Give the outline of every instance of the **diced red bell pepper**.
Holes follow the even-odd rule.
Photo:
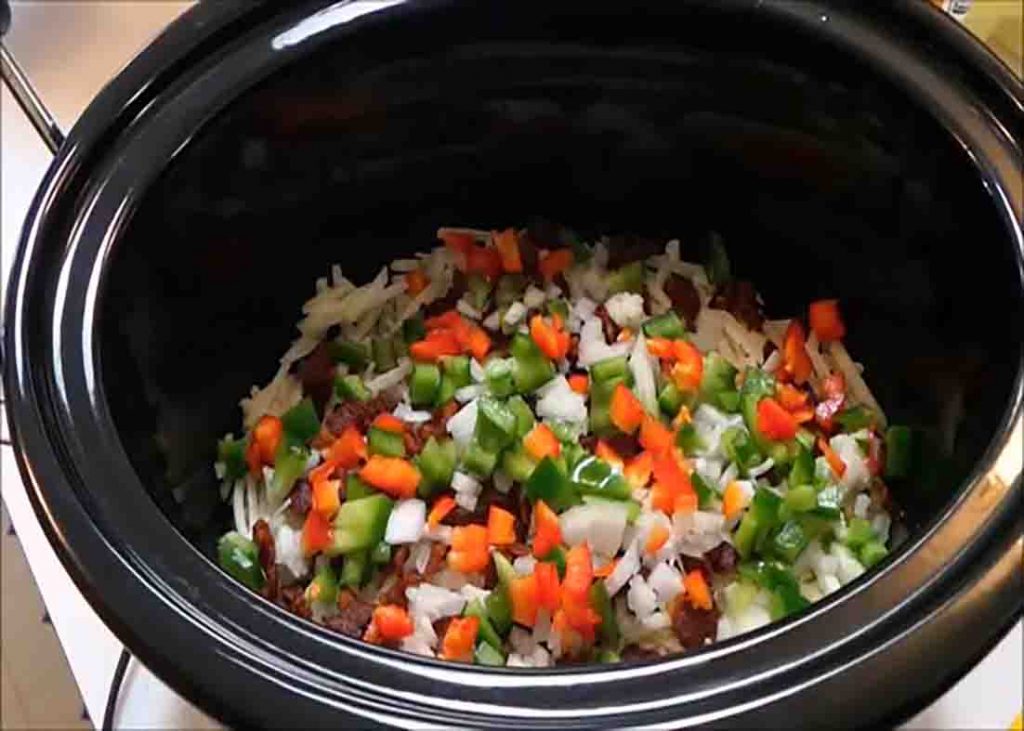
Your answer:
[[[441,645],[440,657],[445,660],[471,662],[473,658],[473,653],[480,624],[480,620],[478,616],[452,617],[445,632]]]
[[[547,562],[538,562],[533,570],[537,581],[539,605],[553,612],[559,608],[561,600],[558,571],[555,564]]]
[[[367,457],[367,446],[364,438],[356,426],[351,424],[343,430],[341,435],[330,445],[325,459],[329,462],[333,462],[345,469],[351,469],[357,466],[359,462]]]
[[[472,274],[479,274],[489,279],[495,279],[502,274],[502,264],[500,255],[495,249],[475,245],[466,251],[466,272]]]
[[[315,510],[311,510],[307,512],[302,532],[302,546],[305,556],[311,556],[322,551],[332,543],[331,530],[331,524],[322,514]]]
[[[372,622],[380,638],[391,641],[397,641],[414,633],[414,625],[407,611],[399,606],[393,605],[382,605],[375,608],[372,617]]]
[[[703,373],[703,357],[698,349],[689,342],[682,340],[675,340],[673,344],[673,353],[676,361],[671,370],[671,377],[676,387],[685,392],[692,392],[699,389]]]
[[[655,455],[670,450],[674,447],[675,440],[673,432],[669,429],[658,419],[645,413],[642,420],[639,440],[644,449]]]
[[[797,319],[792,319],[787,328],[784,339],[782,352],[783,366],[785,374],[798,384],[805,383],[812,373],[812,364],[806,349],[804,329],[801,323]]]
[[[268,414],[260,418],[253,430],[252,441],[258,445],[261,462],[266,465],[273,464],[283,437],[283,424],[280,418]]]
[[[567,355],[570,344],[570,334],[554,326],[539,315],[534,315],[530,321],[530,331],[531,337],[541,351],[549,358],[553,360],[560,360]]]
[[[563,596],[571,600],[586,601],[593,577],[592,560],[588,544],[584,543],[572,547],[566,554],[566,567],[562,587]]]
[[[582,395],[587,395],[589,391],[589,377],[585,374],[577,373],[569,376],[567,380],[571,389],[575,392]]]
[[[644,416],[643,406],[630,389],[620,382],[614,389],[609,410],[611,423],[625,433],[631,434],[640,426]]]
[[[841,340],[845,335],[846,330],[838,308],[838,301],[834,299],[813,301],[809,308],[809,320],[812,331],[816,334],[819,341],[824,343]]]
[[[572,250],[568,248],[563,248],[549,251],[539,258],[538,267],[539,271],[544,279],[550,281],[573,265],[574,258]]]
[[[542,500],[537,500],[533,509],[533,518],[535,529],[532,550],[534,557],[541,558],[547,556],[551,550],[560,545],[562,540],[558,515]]]
[[[515,230],[510,228],[501,232],[497,232],[493,234],[496,249],[499,255],[503,270],[508,273],[521,273],[523,270],[523,266]]]
[[[765,398],[759,401],[757,407],[757,429],[765,438],[776,441],[785,441],[796,436],[798,425],[792,414],[788,413],[774,398]]]

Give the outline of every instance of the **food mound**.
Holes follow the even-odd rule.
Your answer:
[[[245,435],[221,439],[215,468],[235,526],[218,541],[219,563],[231,576],[285,609],[348,636],[430,657],[489,666],[544,667],[567,662],[613,662],[692,650],[793,614],[851,581],[887,556],[893,507],[883,479],[908,476],[911,432],[887,421],[843,343],[845,328],[836,300],[813,301],[804,318],[765,320],[754,287],[733,277],[721,242],[713,238],[703,266],[681,260],[678,240],[663,246],[636,239],[606,239],[587,245],[563,227],[541,230],[440,229],[433,251],[393,262],[368,283],[357,287],[335,266],[304,307],[299,333],[271,382],[242,401]]]

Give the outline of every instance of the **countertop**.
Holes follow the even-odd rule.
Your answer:
[[[13,2],[13,27],[5,41],[26,70],[62,128],[68,130],[99,88],[167,23],[192,3],[171,1],[97,2],[74,0],[70,2]],[[44,536],[25,494],[9,446],[0,451],[3,499],[91,720],[99,725],[121,646],[73,585]],[[915,728],[1007,728],[1022,708],[1024,634],[1020,624],[953,689],[906,725]],[[7,279],[21,226],[32,196],[51,158],[4,86],[2,100],[2,166],[0,172],[2,191],[0,254],[3,283]],[[176,694],[134,659],[126,676],[115,720],[117,727],[182,728],[215,728],[217,724]],[[976,2],[967,23],[1021,72],[1020,31],[1020,2]]]

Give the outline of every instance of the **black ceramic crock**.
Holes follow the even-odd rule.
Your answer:
[[[597,3],[590,1],[256,3],[230,0],[199,4],[171,26],[102,91],[75,126],[46,175],[26,224],[7,298],[4,373],[12,435],[35,511],[77,585],[132,652],[180,692],[223,720],[240,725],[326,727],[383,723],[531,727],[670,725],[870,725],[896,722],[937,697],[984,655],[1020,615],[1022,598],[1022,154],[1024,94],[1018,81],[965,32],[921,1],[874,4],[757,1]],[[790,315],[820,295],[841,297],[854,353],[893,420],[911,423],[923,434],[920,477],[895,488],[910,535],[879,568],[796,617],[700,651],[649,663],[507,671],[438,663],[350,641],[282,611],[233,583],[211,560],[212,537],[227,524],[211,469],[213,440],[239,424],[238,397],[271,376],[314,280],[334,261],[359,280],[396,256],[430,246],[437,225],[507,226],[535,216],[557,219],[582,231],[681,237],[686,254],[712,229],[723,234],[739,274],[755,281],[774,315]]]

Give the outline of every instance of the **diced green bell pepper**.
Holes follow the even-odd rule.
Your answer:
[[[496,575],[502,589],[507,592],[513,581],[518,575],[511,563],[500,551],[493,551],[492,556],[495,565]]]
[[[338,578],[329,562],[325,562],[316,573],[306,591],[307,601],[315,601],[324,605],[333,605],[336,601],[339,588]]]
[[[671,417],[676,416],[683,405],[685,401],[685,395],[673,382],[669,381],[664,386],[659,393],[658,398],[659,409],[665,414]]]
[[[888,551],[883,543],[877,540],[871,540],[863,545],[858,552],[858,557],[861,563],[867,568],[871,568],[882,560],[887,556]]]
[[[485,381],[491,394],[500,398],[511,396],[515,390],[515,386],[513,378],[513,359],[493,358],[485,365]]]
[[[230,437],[226,437],[218,442],[217,453],[217,458],[224,466],[224,479],[232,481],[244,477],[248,470],[245,455],[247,447],[247,442],[245,438],[239,439],[234,439]]]
[[[457,461],[457,450],[454,441],[447,439],[439,440],[432,436],[427,441],[417,458],[417,464],[422,477],[418,489],[419,494],[423,497],[429,497],[437,490],[450,486]]]
[[[736,410],[736,405],[731,397],[727,398],[729,403],[722,403],[724,394],[736,394],[735,382],[737,371],[727,360],[716,352],[712,351],[704,356],[701,384],[699,390],[699,399],[730,413]],[[738,400],[738,393],[734,399]]]
[[[905,478],[910,475],[912,459],[912,433],[909,427],[900,425],[893,425],[888,428],[886,434],[885,476],[891,478]]]
[[[807,512],[815,508],[817,504],[817,493],[812,484],[801,484],[789,489],[784,498],[784,504],[791,513],[800,513]]]
[[[832,520],[840,517],[841,513],[841,506],[842,494],[840,488],[836,485],[828,485],[817,493],[817,504],[810,512],[815,515]]]
[[[342,567],[340,578],[340,585],[346,587],[356,589],[360,587],[366,578],[368,573],[370,563],[368,549],[357,550],[346,555]]]
[[[533,502],[541,499],[556,512],[564,510],[578,502],[578,497],[570,481],[551,457],[545,457],[534,470],[526,484],[526,495]]]
[[[440,369],[436,364],[424,363],[416,363],[410,377],[409,390],[410,400],[413,406],[418,407],[433,405],[437,397],[441,381]]]
[[[613,500],[628,500],[632,494],[632,489],[628,482],[607,463],[597,457],[589,456],[581,461],[575,468],[570,476],[573,486],[578,493],[585,495],[592,495]]]
[[[738,391],[733,390],[719,392],[716,397],[718,407],[722,410],[728,413],[735,413],[739,411],[740,405],[740,395]]]
[[[328,352],[333,361],[343,363],[347,365],[354,370],[362,371],[369,362],[370,356],[369,348],[363,343],[348,341],[333,341],[328,344]]]
[[[644,275],[643,261],[633,261],[608,274],[607,281],[609,294],[615,294],[621,292],[643,293]]]
[[[875,413],[868,407],[860,405],[845,408],[836,415],[835,420],[840,426],[843,432],[850,433],[856,432],[869,427],[876,421]]]
[[[692,423],[686,423],[679,428],[676,438],[676,444],[683,452],[687,456],[691,456],[696,452],[704,448],[705,446],[696,429]]]
[[[335,379],[335,392],[341,401],[366,401],[370,399],[372,395],[359,375],[352,374],[348,374]]]
[[[640,515],[642,509],[640,503],[631,499],[614,499],[590,494],[581,496],[583,504],[596,504],[605,503],[621,507],[625,507],[626,511],[627,524],[633,524]]]
[[[497,649],[501,649],[502,645],[502,639],[492,624],[490,618],[483,601],[479,599],[472,599],[466,606],[463,612],[463,616],[470,617],[477,617],[479,621],[478,639],[483,641]]]
[[[569,317],[569,306],[566,300],[560,298],[558,299],[549,300],[546,305],[546,309],[549,315],[557,315],[562,318],[563,322],[567,322]]]
[[[514,441],[515,437],[517,424],[515,415],[505,402],[489,397],[481,397],[478,401],[478,412],[475,431],[475,439],[485,450],[496,454]]]
[[[792,563],[806,547],[810,540],[799,521],[791,519],[785,522],[771,540],[771,553],[788,562]]]
[[[516,427],[515,434],[517,438],[523,437],[532,430],[535,424],[535,418],[533,413],[526,401],[520,396],[514,395],[505,403],[515,416],[516,420]]]
[[[500,585],[493,588],[484,603],[490,621],[496,632],[501,636],[505,636],[511,628],[512,623],[511,608],[506,586]]]
[[[799,447],[813,453],[816,440],[815,434],[809,430],[803,427],[800,427],[797,432],[795,439]]]
[[[682,338],[686,333],[685,327],[676,313],[671,310],[667,312],[653,317],[645,321],[642,326],[644,334],[649,338],[659,338],[672,340]]]
[[[271,505],[276,506],[280,504],[291,490],[297,479],[303,475],[309,458],[309,452],[302,448],[290,447],[282,444],[275,458],[273,477],[266,486],[267,498]]]
[[[470,360],[468,356],[462,355],[457,356],[448,356],[441,358],[440,362],[443,374],[451,378],[458,389],[472,383]]]
[[[721,434],[721,449],[729,460],[736,463],[743,475],[747,474],[748,470],[764,462],[764,457],[745,429],[738,427],[729,427]]]
[[[760,369],[751,367],[746,369],[744,383],[740,390],[741,408],[747,429],[762,448],[764,439],[757,430],[757,405],[764,398],[773,396],[775,392],[775,379],[768,373]]]
[[[426,333],[425,320],[422,312],[418,312],[406,320],[402,323],[402,331],[403,337],[408,344],[421,340],[425,337]]]
[[[230,575],[254,591],[260,591],[265,584],[266,579],[259,561],[257,545],[251,540],[235,531],[231,531],[221,536],[218,542],[218,560],[221,567]]]
[[[368,449],[370,454],[376,454],[388,457],[394,457],[403,458],[405,455],[405,447],[403,435],[397,433],[371,426],[367,434],[367,441]]]
[[[614,377],[607,380],[592,383],[590,395],[590,411],[589,415],[591,432],[595,435],[601,437],[612,435],[617,431],[611,421],[610,410],[610,405],[615,388],[619,383],[625,383],[625,379],[621,377]]]
[[[617,651],[606,649],[601,649],[597,654],[597,662],[604,664],[614,664],[622,661],[622,657]]]
[[[744,563],[739,566],[739,572],[740,576],[757,584],[772,594],[771,614],[773,619],[778,619],[807,607],[810,603],[799,593],[799,585],[791,573],[783,566],[775,562],[760,561],[753,563]]]
[[[589,457],[590,453],[582,446],[576,442],[571,442],[563,445],[561,456],[565,459],[567,467],[571,471],[585,459]]]
[[[617,378],[627,378],[629,373],[628,360],[626,356],[615,356],[597,362],[591,365],[590,369],[591,379],[594,383],[602,383]]]
[[[712,233],[708,256],[705,268],[709,281],[716,286],[726,284],[731,278],[731,269],[727,252],[721,238],[718,234]]]
[[[760,549],[768,535],[778,522],[779,509],[782,504],[782,498],[771,490],[764,488],[758,488],[755,492],[751,505],[741,520],[740,525],[734,536],[734,544],[737,550],[743,558],[748,558],[754,551]]]
[[[703,510],[710,505],[716,493],[712,488],[698,472],[695,471],[690,474],[691,484],[698,498],[698,507]]]
[[[303,446],[320,432],[321,424],[311,399],[307,396],[281,416],[284,439],[287,444],[295,446]]]
[[[485,306],[492,289],[489,280],[482,276],[474,273],[469,276],[467,280],[467,287],[469,294],[469,302],[472,307],[481,312]]]
[[[512,370],[513,380],[517,393],[531,393],[554,377],[555,371],[553,364],[539,349],[531,338],[518,332],[513,338],[510,345],[510,351],[513,357]]]
[[[788,483],[791,488],[807,485],[813,485],[814,479],[814,459],[811,451],[801,446],[793,463],[788,478]]]
[[[487,478],[494,472],[500,452],[486,449],[474,437],[462,458],[462,465],[469,472],[481,478]]]
[[[381,541],[373,548],[369,555],[371,563],[378,565],[385,565],[391,562],[392,550],[390,545],[384,541]]]
[[[377,372],[380,373],[393,369],[396,365],[396,361],[393,344],[391,338],[380,337],[376,337],[371,340],[371,350],[373,359]]]
[[[566,554],[564,550],[561,546],[554,546],[541,560],[549,563],[553,563],[556,567],[558,574],[560,580],[564,579],[566,568]]]
[[[346,479],[346,501],[354,501],[375,494],[375,491],[361,479],[355,471],[347,472]]]
[[[351,554],[373,548],[383,539],[388,519],[393,506],[393,501],[381,493],[375,493],[369,496],[354,500],[346,500],[339,509],[333,521],[333,541],[324,553],[331,556],[342,554]]]
[[[851,520],[847,528],[845,539],[845,543],[849,548],[855,552],[870,541],[877,540],[875,533],[870,522],[862,518],[854,517]]]
[[[504,274],[498,280],[495,292],[495,302],[500,307],[506,307],[520,299],[526,288],[527,284],[526,278],[520,274]]]
[[[506,450],[502,455],[502,470],[516,482],[525,483],[530,477],[536,467],[536,463],[521,448],[517,447],[518,448]]]
[[[603,581],[596,581],[591,586],[589,596],[591,606],[601,618],[601,623],[599,628],[602,644],[609,648],[618,648],[620,633],[615,614],[610,599]]]
[[[503,667],[506,662],[506,658],[500,646],[496,647],[484,641],[477,642],[474,652],[474,664],[493,667]]]

